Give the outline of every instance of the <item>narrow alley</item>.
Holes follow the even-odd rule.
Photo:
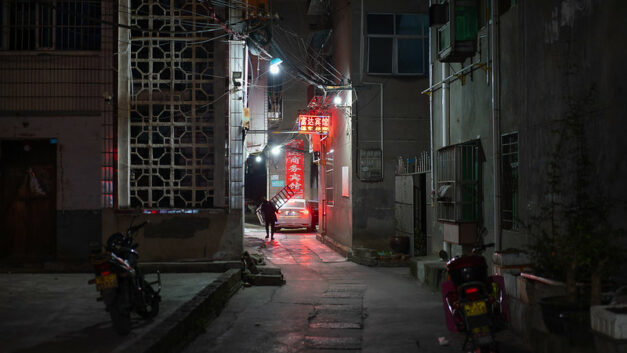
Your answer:
[[[406,267],[367,267],[348,261],[318,241],[313,233],[276,233],[274,242],[265,241],[263,229],[247,224],[245,242],[248,251],[262,253],[268,265],[280,267],[287,283],[280,287],[250,287],[242,289],[232,297],[221,315],[207,327],[205,332],[187,347],[185,353],[230,352],[282,352],[316,353],[341,351],[348,352],[396,353],[411,352],[459,352],[463,342],[462,336],[452,336],[446,328],[439,294],[420,284],[412,277]],[[508,332],[497,333],[502,352],[526,352],[519,340]],[[444,337],[450,342],[444,346],[438,343],[438,337]]]

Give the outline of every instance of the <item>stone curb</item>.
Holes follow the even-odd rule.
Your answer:
[[[335,251],[341,255],[347,258],[351,256],[352,252],[351,248],[348,247],[344,245],[329,237],[319,233],[316,234],[316,239],[322,243],[328,246]]]
[[[241,286],[241,269],[229,269],[214,281],[206,286],[191,299],[185,303],[167,318],[129,346],[124,348],[120,353],[165,353],[178,352],[204,330],[207,324],[218,316],[230,298]]]
[[[162,273],[196,273],[211,272],[215,273],[224,272],[231,269],[239,269],[243,266],[240,261],[215,261],[191,262],[179,261],[177,262],[140,262],[139,266],[143,273],[154,273],[158,270]]]

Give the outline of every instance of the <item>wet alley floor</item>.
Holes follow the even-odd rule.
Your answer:
[[[269,266],[280,266],[287,283],[280,287],[251,287],[241,289],[229,302],[220,316],[207,327],[205,332],[186,348],[185,353],[216,352],[268,352],[317,353],[342,351],[347,352],[391,353],[418,352],[459,352],[464,338],[448,332],[445,325],[440,296],[414,279],[406,268],[367,267],[350,262],[315,239],[315,234],[294,231],[277,233],[273,242],[265,239],[265,231],[260,227],[247,225],[245,242],[248,252],[264,254]],[[507,331],[497,335],[502,352],[527,352],[516,336]],[[440,346],[438,337],[445,337],[451,342],[446,346]]]

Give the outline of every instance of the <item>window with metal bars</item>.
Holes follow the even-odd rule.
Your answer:
[[[474,222],[479,221],[480,215],[481,191],[481,162],[480,145],[478,141],[472,141],[466,143],[448,146],[438,150],[437,161],[437,214],[439,220],[454,222]]]
[[[332,150],[327,152],[326,151],[324,163],[325,162],[324,168],[325,166],[325,193],[327,205],[334,205],[334,194],[335,190],[334,185],[334,151]]]
[[[501,207],[502,229],[518,230],[518,169],[519,160],[518,149],[518,132],[513,133],[505,134],[501,136],[501,155],[502,159],[501,166]]]
[[[101,46],[101,0],[39,0],[27,1],[9,0],[0,2],[0,49],[16,51],[41,50],[99,50]]]

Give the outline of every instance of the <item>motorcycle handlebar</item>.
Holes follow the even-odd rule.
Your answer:
[[[128,229],[128,234],[130,234],[134,233],[143,227],[147,224],[148,224],[148,221],[145,221],[140,224],[135,226],[130,226]]]
[[[481,254],[486,248],[490,247],[494,247],[495,245],[495,243],[488,243],[481,246],[473,248],[472,251],[473,254]]]

